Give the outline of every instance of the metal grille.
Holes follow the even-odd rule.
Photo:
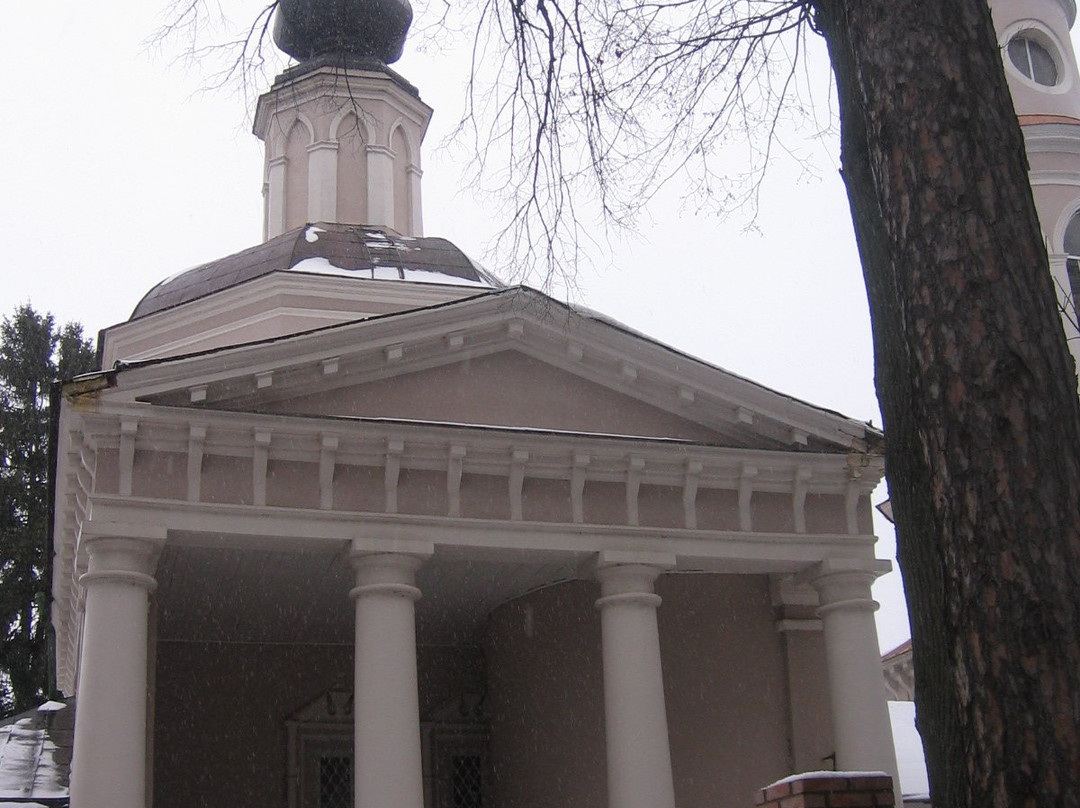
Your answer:
[[[353,803],[352,786],[352,758],[348,756],[322,756],[319,761],[319,808],[352,808]]]
[[[455,755],[451,759],[452,808],[483,808],[483,778],[482,774],[483,764],[481,756],[475,755]]]

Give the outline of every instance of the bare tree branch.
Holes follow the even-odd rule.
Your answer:
[[[594,229],[582,215],[595,209],[598,228],[626,228],[670,180],[683,176],[696,203],[720,211],[756,204],[760,182],[774,148],[786,149],[780,138],[781,121],[807,108],[796,100],[808,90],[800,75],[809,11],[801,0],[680,0],[647,2],[552,0],[485,0],[474,5],[478,15],[468,98],[458,133],[471,139],[476,157],[469,168],[472,185],[489,188],[510,213],[495,245],[501,255],[511,255],[519,276],[545,288],[573,274]],[[722,147],[736,142],[750,145],[746,164],[736,173],[715,166]],[[501,145],[506,154],[494,172],[486,152]]]

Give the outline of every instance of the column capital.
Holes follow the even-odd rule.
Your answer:
[[[311,152],[324,151],[336,153],[339,149],[339,143],[335,141],[320,140],[310,144],[305,148],[310,155]]]
[[[364,597],[383,595],[402,597],[414,601],[420,600],[422,596],[420,589],[415,586],[415,574],[431,554],[411,553],[372,553],[358,552],[354,550],[350,555],[350,560],[355,572],[355,585],[350,591],[350,597],[355,600]]]
[[[823,615],[833,611],[876,611],[879,605],[871,596],[871,586],[876,579],[891,570],[891,561],[877,559],[826,559],[804,574],[819,595],[818,615]]]
[[[601,585],[601,596],[594,605],[599,609],[618,604],[638,604],[657,608],[662,601],[654,592],[655,581],[660,574],[676,565],[674,554],[604,551],[598,555],[594,574]]]
[[[79,577],[79,584],[84,587],[99,583],[124,583],[142,587],[149,592],[155,591],[157,584],[154,575],[159,555],[164,542],[163,531],[146,530],[140,531],[137,526],[98,525],[99,532],[92,532],[81,536],[80,547],[88,556],[87,571]],[[160,536],[146,535],[160,532]]]

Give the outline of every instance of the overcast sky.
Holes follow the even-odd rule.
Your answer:
[[[4,82],[0,83],[0,231],[5,247],[0,263],[3,315],[22,302],[84,325],[89,333],[127,318],[143,293],[167,275],[261,242],[262,149],[250,130],[251,99],[231,89],[201,92],[208,82],[207,67],[176,64],[179,42],[159,51],[144,45],[161,22],[163,0],[116,0],[112,3],[11,3],[5,9],[5,41],[0,57]],[[738,210],[725,220],[685,209],[677,186],[656,198],[631,237],[594,249],[593,264],[580,272],[576,299],[676,348],[794,396],[881,425],[873,389],[872,353],[866,302],[844,191],[837,172],[838,149],[834,135],[820,136],[811,125],[789,142],[811,171],[783,156],[767,174],[757,218]],[[463,191],[461,150],[444,141],[460,114],[468,63],[455,49],[417,53],[411,42],[396,69],[419,87],[423,99],[436,110],[423,150],[425,233],[448,237],[498,275],[512,274],[485,247],[502,222],[499,206]],[[909,636],[897,573],[878,584],[880,645],[889,649]],[[892,557],[892,536],[882,524],[879,556]],[[248,0],[222,0],[230,10],[252,4]],[[824,75],[828,66],[820,58],[810,66]]]

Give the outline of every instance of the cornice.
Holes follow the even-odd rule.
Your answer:
[[[748,440],[760,435],[780,446],[815,450],[829,446],[864,451],[881,437],[863,423],[794,399],[708,364],[604,320],[571,311],[531,290],[517,288],[482,294],[439,306],[378,316],[310,333],[135,366],[120,373],[120,386],[107,397],[131,400],[135,398],[185,404],[188,389],[202,387],[206,404],[232,409],[253,408],[258,402],[318,390],[324,392],[461,361],[501,350],[516,350],[558,368],[710,428],[732,432]],[[256,377],[272,373],[272,387],[260,387]]]
[[[1029,154],[1051,154],[1060,153],[1072,156],[1080,154],[1080,122],[1074,123],[1054,122],[1026,123],[1022,128],[1026,149]]]
[[[684,440],[507,427],[365,418],[335,418],[235,412],[135,403],[101,403],[78,416],[78,433],[84,450],[119,449],[125,427],[135,435],[135,451],[187,452],[193,427],[202,430],[201,449],[204,455],[251,457],[255,450],[253,434],[270,434],[270,458],[317,463],[325,437],[334,436],[338,464],[383,465],[389,441],[401,441],[401,467],[444,472],[453,446],[465,447],[464,472],[509,476],[514,452],[527,452],[529,476],[570,480],[577,457],[588,456],[588,479],[606,482],[624,481],[631,457],[644,461],[642,483],[682,486],[689,463],[695,464],[699,487],[737,488],[748,466],[754,469],[753,491],[789,492],[800,471],[810,472],[809,492],[843,494],[854,479],[867,494],[881,479],[883,465],[880,456],[857,455],[867,461],[854,470],[846,455],[838,454],[721,447]],[[82,457],[83,466],[94,462]]]
[[[405,89],[390,76],[379,71],[349,69],[327,66],[301,75],[294,79],[275,85],[258,98],[252,132],[263,141],[268,135],[273,117],[284,111],[298,108],[310,102],[326,102],[331,99],[353,103],[360,110],[364,101],[383,101],[424,129],[434,110],[417,96]]]
[[[125,347],[149,336],[174,331],[187,335],[152,349],[159,357],[164,350],[174,356],[182,354],[184,349],[211,334],[224,333],[292,311],[307,317],[324,317],[330,325],[338,325],[378,315],[363,311],[364,305],[377,307],[394,306],[407,309],[437,305],[472,295],[481,290],[470,287],[321,275],[292,271],[280,271],[265,275],[201,298],[105,329],[105,339],[108,344],[106,362],[111,365],[114,360],[142,361],[141,355],[124,355]],[[259,304],[273,305],[274,308],[211,330],[198,327],[200,323],[222,317]],[[281,306],[290,298],[303,299],[305,305]],[[353,301],[355,310],[341,306],[343,301]],[[319,310],[320,301],[327,308]]]

